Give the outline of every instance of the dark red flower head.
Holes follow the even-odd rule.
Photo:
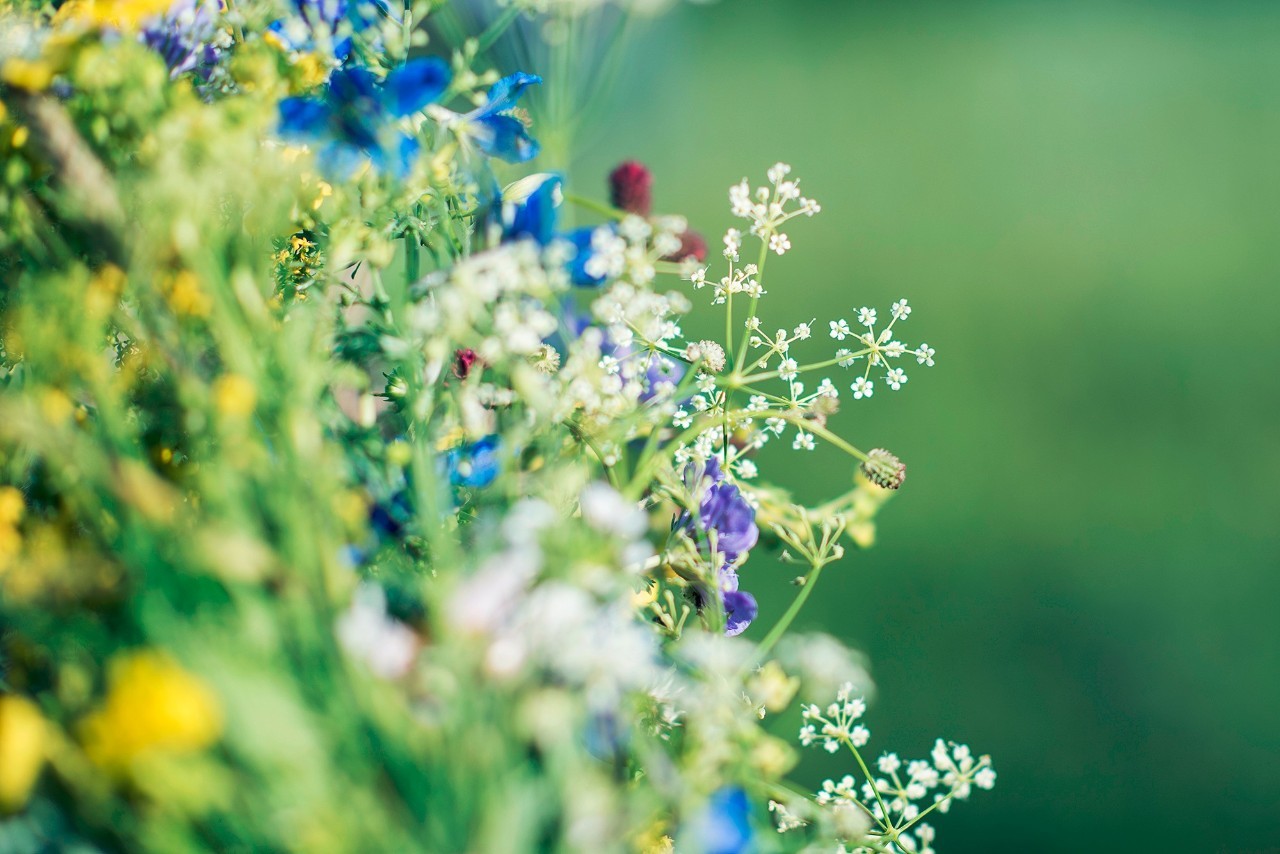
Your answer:
[[[455,351],[455,360],[453,368],[455,375],[461,379],[466,379],[475,364],[479,358],[475,351],[469,348],[462,348]]]
[[[627,161],[618,166],[609,175],[610,196],[612,205],[620,210],[648,218],[652,211],[652,175],[646,166],[636,161]]]
[[[681,247],[676,251],[662,260],[681,262],[691,257],[700,263],[706,260],[708,253],[708,246],[706,241],[700,233],[688,228],[681,236]]]

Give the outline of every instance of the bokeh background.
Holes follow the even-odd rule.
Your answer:
[[[827,572],[800,625],[832,631],[869,654],[880,693],[870,715],[874,748],[924,756],[938,733],[995,756],[998,788],[937,821],[944,852],[1280,852],[1280,431],[1280,357],[1280,3],[904,2],[726,0],[683,8],[637,35],[605,115],[576,140],[575,190],[597,195],[612,164],[633,156],[653,167],[659,208],[684,213],[715,243],[729,220],[726,187],[786,159],[825,211],[791,229],[794,252],[768,265],[772,325],[842,316],[907,295],[916,307],[903,336],[938,348],[938,367],[912,370],[905,390],[845,404],[837,426],[863,448],[888,446],[909,463],[907,485],[882,514],[878,546]],[[843,457],[822,451],[778,456],[772,472],[804,496],[842,489],[850,473]],[[792,573],[761,556],[744,570],[742,583],[762,600],[762,632],[790,601]],[[810,782],[846,769],[821,754],[800,769]]]

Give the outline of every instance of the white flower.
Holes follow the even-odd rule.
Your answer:
[[[350,606],[339,618],[336,625],[336,634],[341,645],[349,654],[363,662],[374,674],[387,679],[399,678],[408,672],[416,656],[419,643],[416,635],[409,627],[387,615],[385,594],[381,587],[372,583],[366,582],[359,585]]]
[[[908,301],[905,298],[897,302],[893,303],[891,310],[893,317],[897,320],[904,320],[910,315],[912,308],[908,305]]]
[[[877,762],[877,766],[882,773],[889,774],[894,774],[901,766],[901,761],[895,753],[888,753],[882,755]]]
[[[927,345],[922,343],[914,352],[919,364],[925,365],[930,367],[934,366],[934,356],[936,351]]]
[[[904,371],[900,368],[893,368],[888,371],[886,375],[886,381],[890,388],[896,391],[900,389],[902,384],[906,383],[908,378]]]
[[[791,243],[788,237],[785,233],[780,233],[769,236],[769,249],[780,256],[786,253],[791,247]]]
[[[648,526],[648,517],[635,502],[629,501],[610,485],[599,481],[588,484],[582,491],[579,499],[583,519],[596,530],[626,539],[635,539],[644,534]]]
[[[873,327],[877,320],[877,313],[875,309],[867,307],[861,307],[858,313],[859,323],[869,328]]]
[[[869,381],[866,377],[861,377],[854,381],[851,388],[855,400],[872,397],[873,393],[873,383]]]
[[[802,430],[798,430],[791,447],[795,450],[814,450],[815,446],[814,438],[812,434],[807,433]]]
[[[846,319],[841,319],[837,321],[830,321],[830,337],[836,340],[841,341],[853,333]]]

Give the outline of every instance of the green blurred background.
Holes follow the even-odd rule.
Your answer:
[[[938,367],[912,370],[905,390],[845,404],[837,426],[863,448],[888,446],[909,462],[908,484],[883,513],[878,546],[829,571],[800,625],[830,630],[869,654],[880,695],[871,713],[872,748],[924,756],[937,733],[994,754],[998,788],[939,819],[941,851],[1280,851],[1280,452],[1276,333],[1280,296],[1280,3],[864,3],[851,0],[728,0],[683,8],[641,34],[600,128],[579,140],[574,189],[595,194],[608,167],[629,156],[654,168],[659,209],[687,214],[714,244],[729,221],[727,185],[786,159],[825,211],[791,229],[794,253],[769,263],[770,325],[842,316],[907,295],[916,308],[903,337],[938,348]],[[773,476],[814,498],[844,487],[850,470],[835,452],[776,455]],[[764,558],[745,568],[742,583],[761,598],[761,633],[790,601],[789,572]],[[846,769],[823,754],[800,769],[809,782]]]

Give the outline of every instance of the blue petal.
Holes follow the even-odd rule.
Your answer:
[[[376,112],[379,96],[376,77],[366,69],[353,67],[337,69],[331,76],[328,85],[330,100],[337,106],[348,107],[365,113]]]
[[[728,636],[735,636],[741,634],[758,615],[758,605],[752,594],[744,591],[726,591],[722,594],[726,620],[724,633]]]
[[[398,179],[402,180],[408,176],[420,152],[420,144],[415,137],[406,134],[400,136],[393,150],[378,149],[375,153],[374,160],[376,166],[382,171],[391,173]]]
[[[432,57],[408,61],[388,74],[384,86],[384,101],[390,114],[395,117],[402,117],[418,111],[438,99],[448,86],[451,79],[451,72],[448,64],[439,58]]]
[[[739,787],[725,787],[712,794],[696,825],[699,845],[698,850],[707,854],[744,854],[754,849],[753,843],[754,835],[750,823],[750,805],[745,791]]]
[[[358,146],[339,140],[333,140],[318,152],[317,160],[321,171],[328,176],[344,180],[350,177],[367,161],[367,154],[365,150]]]
[[[565,235],[566,239],[574,245],[575,254],[568,264],[569,278],[574,285],[585,287],[599,287],[604,283],[605,277],[592,275],[587,272],[586,266],[592,255],[592,237],[597,228],[594,227],[582,227],[574,230]]]
[[[515,183],[503,194],[506,210],[504,233],[504,240],[532,239],[544,247],[554,236],[558,215],[557,208],[561,194],[562,179],[559,175],[547,174],[531,176]]]
[[[332,117],[332,110],[326,102],[300,97],[291,97],[281,101],[279,105],[279,130],[282,135],[289,138],[303,138],[323,135],[327,130]]]
[[[499,438],[495,436],[489,436],[470,445],[449,452],[447,460],[451,482],[456,486],[464,486],[474,488],[482,488],[491,484],[497,477],[501,467]]]
[[[528,74],[523,72],[517,72],[500,80],[492,86],[488,94],[487,103],[473,114],[477,118],[488,116],[510,109],[516,105],[526,88],[531,85],[539,84],[543,81],[540,76]]]
[[[473,126],[473,136],[478,147],[489,156],[496,157],[511,163],[523,163],[535,157],[540,149],[539,145],[528,133],[523,123],[511,116],[499,115],[489,115],[475,119]]]

